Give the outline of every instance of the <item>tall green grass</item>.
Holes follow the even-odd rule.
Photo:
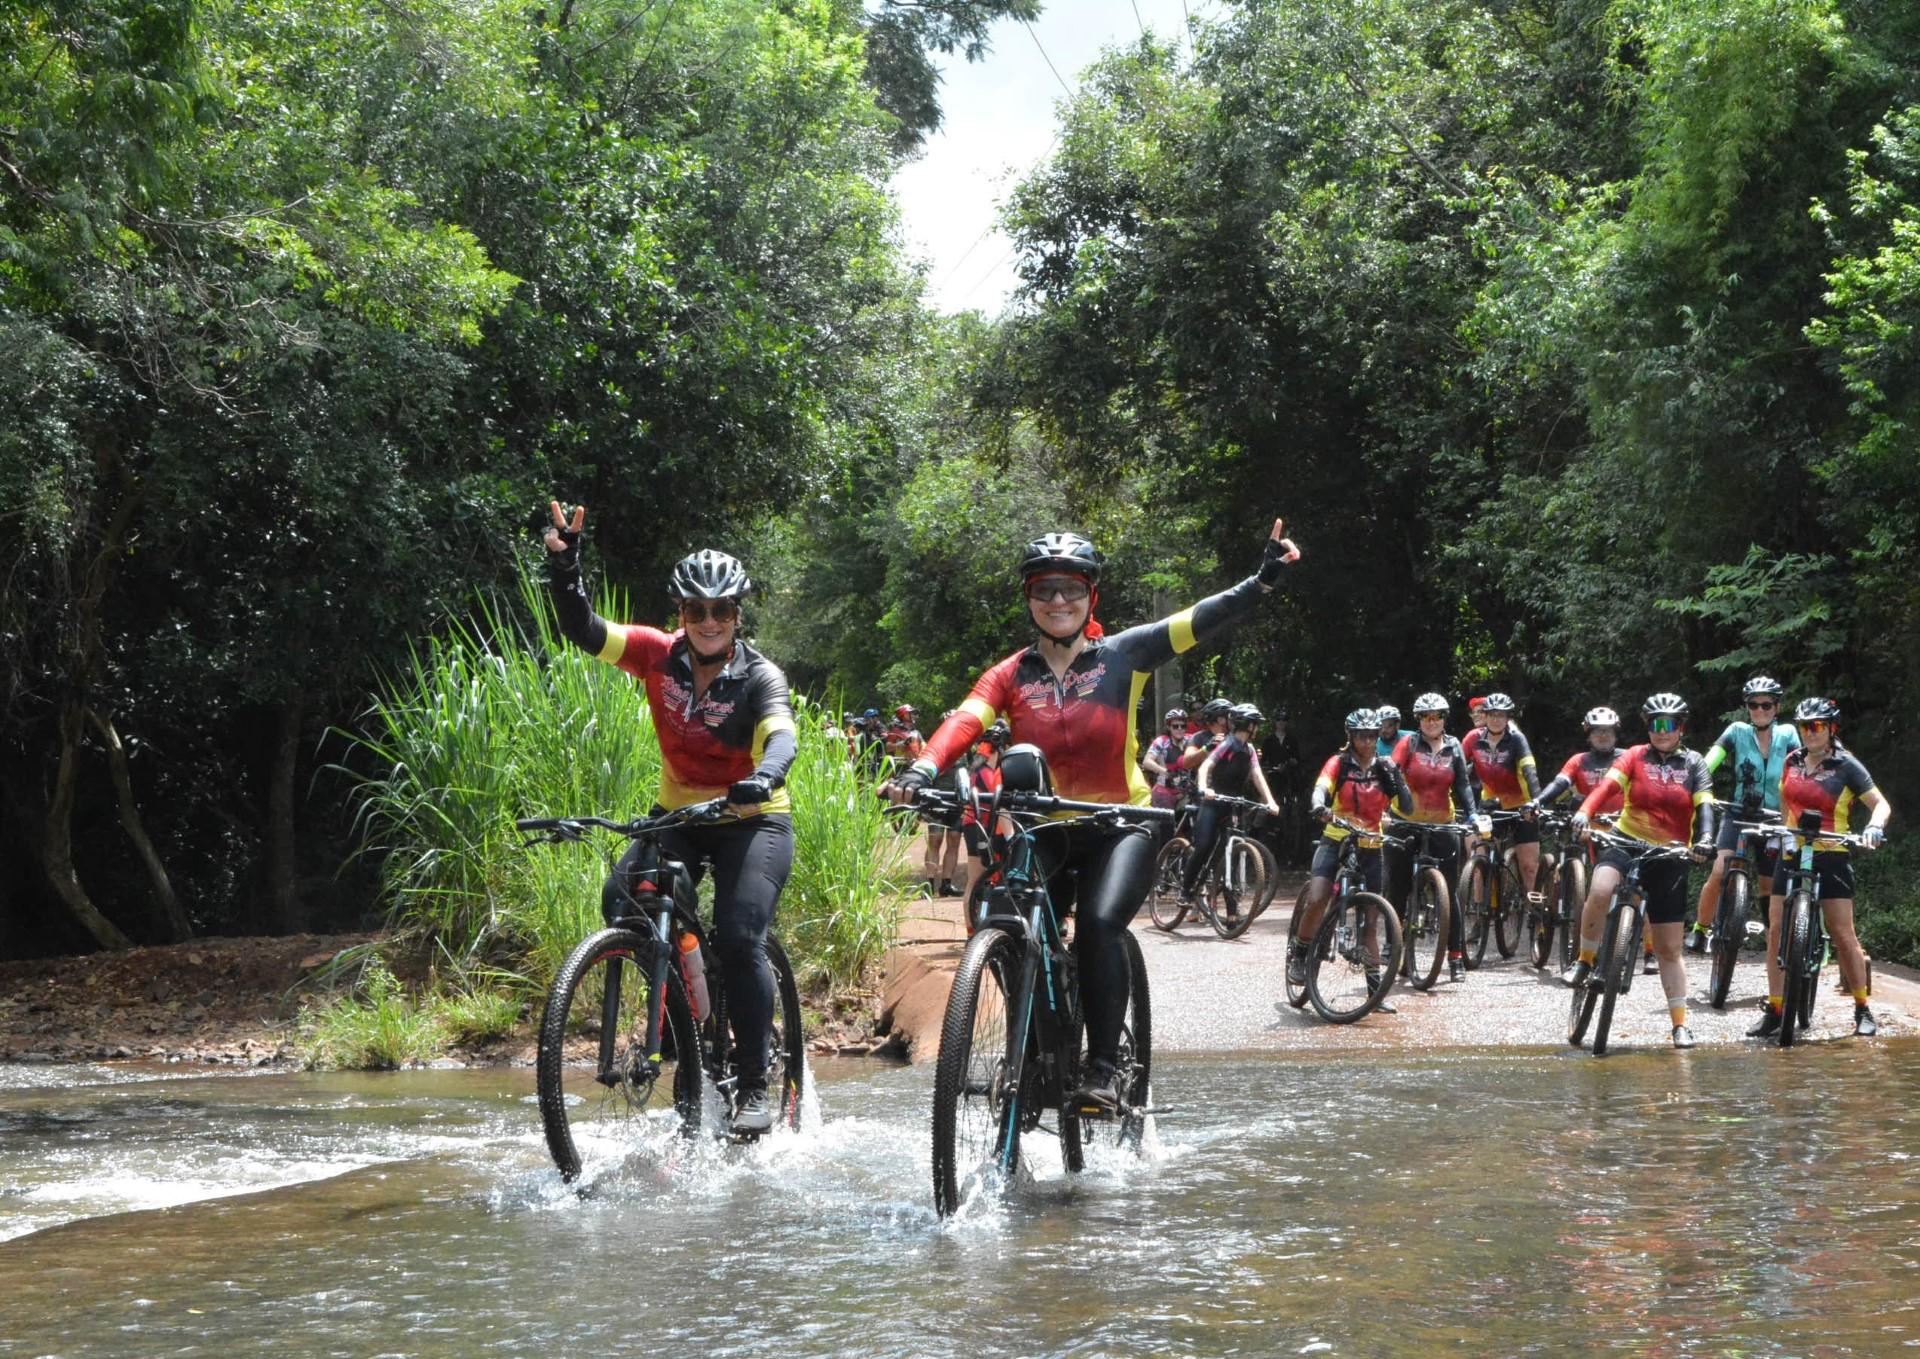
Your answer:
[[[523,989],[542,989],[575,943],[600,925],[600,886],[622,843],[612,840],[522,850],[515,817],[572,814],[638,816],[653,804],[661,761],[642,686],[561,639],[542,586],[528,579],[515,610],[499,599],[483,600],[471,622],[455,622],[416,649],[408,666],[390,680],[352,739],[379,769],[359,786],[363,845],[380,856],[384,892],[394,928],[430,939],[461,967],[490,971],[496,980]],[[856,776],[839,735],[823,730],[819,711],[798,701],[799,754],[789,778],[796,835],[796,864],[775,922],[803,978],[850,983],[885,949],[898,923],[900,902],[878,870],[892,843],[871,786]],[[599,604],[607,617],[625,616],[619,600]]]

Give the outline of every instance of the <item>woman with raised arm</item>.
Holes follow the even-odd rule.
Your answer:
[[[1155,668],[1250,616],[1300,554],[1276,519],[1257,574],[1168,618],[1106,637],[1094,617],[1103,562],[1090,541],[1074,533],[1050,533],[1027,544],[1018,569],[1037,640],[986,670],[956,714],[931,735],[921,758],[888,788],[895,801],[907,801],[971,746],[990,723],[1004,716],[1014,742],[1036,744],[1046,757],[1059,795],[1073,800],[1149,805],[1150,791],[1138,763],[1134,714]],[[1081,823],[1050,837],[1048,889],[1058,910],[1074,905],[1078,919],[1074,939],[1088,1034],[1089,1065],[1085,1083],[1069,1097],[1084,1104],[1117,1106],[1114,1076],[1129,995],[1130,971],[1122,936],[1148,893],[1156,845],[1151,834],[1141,827],[1112,829]]]
[[[593,611],[579,570],[586,507],[575,507],[570,518],[552,501],[546,538],[551,593],[563,635],[580,648],[622,669],[644,686],[663,760],[655,813],[724,796],[740,820],[669,829],[658,843],[697,877],[711,859],[715,878],[713,942],[725,987],[740,1072],[731,1129],[738,1134],[765,1133],[772,1126],[765,1079],[776,986],[765,943],[779,895],[792,869],[793,835],[784,780],[798,747],[787,682],[780,668],[739,639],[740,604],[752,585],[741,563],[725,553],[703,549],[680,560],[671,574],[667,592],[677,603],[681,629],[671,634],[645,625],[613,623]],[[603,890],[603,908],[609,919],[626,912],[638,842],[616,865]]]

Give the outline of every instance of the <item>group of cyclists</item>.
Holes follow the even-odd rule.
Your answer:
[[[983,671],[964,701],[922,739],[906,704],[883,726],[872,708],[844,727],[854,759],[877,746],[889,769],[882,794],[905,805],[962,761],[989,768],[1010,744],[1037,747],[1062,798],[1136,807],[1197,795],[1194,864],[1206,863],[1205,840],[1219,828],[1204,799],[1222,793],[1278,806],[1252,742],[1263,720],[1258,708],[1216,700],[1201,707],[1191,737],[1180,713],[1140,758],[1133,715],[1155,669],[1252,618],[1301,554],[1276,519],[1253,575],[1172,615],[1107,636],[1096,616],[1104,563],[1090,540],[1071,532],[1047,533],[1026,545],[1016,568],[1034,638]],[[711,549],[688,554],[669,576],[679,630],[609,621],[594,613],[580,573],[586,509],[553,502],[546,534],[550,589],[564,637],[643,684],[662,754],[660,811],[724,796],[732,818],[671,831],[669,853],[714,878],[714,940],[740,1060],[732,1127],[749,1134],[771,1126],[764,1071],[774,988],[765,939],[795,852],[785,777],[798,747],[785,673],[741,638],[741,608],[752,584],[739,560]],[[1604,707],[1587,714],[1588,745],[1544,789],[1508,696],[1488,694],[1463,741],[1447,733],[1448,700],[1429,692],[1412,704],[1413,729],[1402,735],[1397,711],[1357,710],[1346,717],[1347,744],[1322,766],[1311,796],[1315,811],[1363,827],[1449,822],[1464,816],[1487,835],[1486,808],[1531,809],[1580,794],[1579,826],[1617,804],[1623,833],[1652,843],[1684,839],[1704,859],[1717,845],[1710,773],[1725,758],[1785,814],[1812,807],[1842,830],[1853,801],[1871,808],[1870,843],[1876,843],[1891,811],[1860,763],[1837,742],[1838,707],[1823,698],[1801,703],[1795,728],[1774,730],[1769,708],[1749,702],[1750,732],[1727,732],[1706,759],[1681,745],[1688,706],[1674,694],[1654,694],[1642,707],[1649,739],[1608,762],[1621,722]],[[1088,1058],[1077,1103],[1111,1106],[1131,973],[1122,938],[1150,890],[1156,832],[1123,820],[1073,823],[1049,840],[1046,888],[1057,907],[1076,916],[1072,945],[1083,996]],[[1838,845],[1817,859],[1821,898],[1863,1032],[1871,1032],[1865,968],[1851,925],[1851,869]],[[1656,942],[1675,1015],[1675,1043],[1687,1045],[1680,966],[1684,872],[1650,882]],[[1369,848],[1364,872],[1404,903],[1408,854],[1402,841],[1388,839],[1389,852]],[[1613,851],[1600,856],[1581,929],[1581,967],[1590,966]],[[1530,888],[1538,863],[1538,830],[1512,822],[1513,856]],[[611,918],[632,898],[634,870],[624,857],[606,882],[604,906]],[[956,871],[928,837],[928,890],[957,891]],[[1316,894],[1330,881],[1331,826],[1313,857]],[[1280,722],[1266,764],[1298,758]],[[1779,1023],[1779,983],[1769,970],[1774,1002],[1762,1026]],[[1453,978],[1460,979],[1461,940],[1450,940]]]

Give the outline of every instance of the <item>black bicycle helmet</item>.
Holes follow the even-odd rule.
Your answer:
[[[1349,734],[1373,735],[1377,737],[1380,723],[1377,713],[1372,709],[1362,707],[1354,710],[1346,716],[1345,727]]]
[[[739,599],[751,591],[751,582],[740,562],[729,554],[704,548],[685,557],[673,568],[668,589],[669,596],[675,600],[698,599],[702,600]]]
[[[1839,722],[1841,710],[1837,702],[1829,698],[1816,696],[1804,699],[1797,705],[1794,716],[1796,722],[1814,721]]]
[[[1417,697],[1413,704],[1413,710],[1417,717],[1425,714],[1436,713],[1444,716],[1450,712],[1449,702],[1444,696],[1436,692],[1426,692]]]
[[[1618,728],[1621,724],[1619,714],[1609,707],[1603,705],[1594,707],[1587,712],[1583,720],[1584,727],[1589,730],[1601,726]]]
[[[1227,700],[1223,698],[1215,698],[1204,704],[1200,710],[1201,720],[1207,722],[1230,716],[1233,705]]]
[[[1778,680],[1764,674],[1751,677],[1743,687],[1742,696],[1743,700],[1759,697],[1769,697],[1779,700],[1784,694],[1784,687]]]
[[[1250,703],[1233,705],[1229,711],[1230,723],[1235,729],[1257,727],[1263,719],[1260,710]]]
[[[1057,571],[1081,574],[1097,584],[1102,565],[1097,551],[1089,540],[1077,534],[1055,532],[1046,534],[1029,542],[1023,551],[1019,565],[1019,572],[1023,581],[1047,571]]]
[[[1485,713],[1503,713],[1512,714],[1516,709],[1516,704],[1511,696],[1503,692],[1494,692],[1487,695],[1483,708]]]
[[[1689,710],[1687,702],[1677,694],[1670,692],[1659,692],[1648,697],[1643,703],[1641,710],[1642,716],[1649,719],[1656,717],[1671,717],[1683,720],[1688,716]]]
[[[1050,771],[1043,753],[1038,746],[1026,742],[1006,748],[1001,757],[1000,767],[1003,787],[1008,791],[1052,795],[1053,787]]]

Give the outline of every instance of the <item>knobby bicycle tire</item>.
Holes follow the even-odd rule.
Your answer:
[[[1574,965],[1578,954],[1580,921],[1589,888],[1588,864],[1582,852],[1576,847],[1560,860],[1556,894],[1556,908],[1560,932],[1560,965],[1563,971]]]
[[[1803,1006],[1802,989],[1805,985],[1804,975],[1812,948],[1814,906],[1810,894],[1799,890],[1786,900],[1782,925],[1785,944],[1783,1001],[1780,1027],[1776,1038],[1781,1048],[1791,1047],[1800,1037],[1799,1017]]]
[[[549,990],[537,1042],[536,1088],[548,1148],[566,1183],[581,1176],[584,1160],[579,1142],[631,1131],[640,1116],[670,1097],[685,1133],[692,1134],[699,1126],[703,1080],[700,1038],[678,968],[670,963],[666,971],[660,1068],[654,1070],[646,1060],[647,985],[643,970],[658,943],[630,930],[609,927],[587,938],[566,958]]]
[[[1344,896],[1330,906],[1318,929],[1308,967],[1307,992],[1316,1012],[1329,1024],[1351,1024],[1371,1013],[1387,995],[1399,970],[1402,941],[1399,918],[1385,898],[1371,892],[1357,892]]]
[[[1015,938],[997,927],[979,930],[967,945],[949,992],[936,1068],[932,1118],[932,1173],[936,1212],[943,1217],[956,1212],[983,1168],[997,1168],[998,1177],[1010,1178],[1019,1163],[1019,1119],[1011,1050],[1011,1003],[1018,1003],[1006,991],[1018,976],[1022,950]]]
[[[1542,852],[1535,881],[1540,900],[1538,906],[1529,901],[1526,907],[1526,919],[1528,923],[1529,961],[1536,970],[1543,970],[1551,964],[1553,957],[1553,941],[1557,924],[1558,858],[1550,853]]]
[[[1707,996],[1709,1005],[1716,1010],[1723,1009],[1728,998],[1739,955],[1746,937],[1746,925],[1751,909],[1752,876],[1746,870],[1730,868],[1724,877],[1722,891],[1712,930],[1713,956],[1711,960]]]
[[[1452,904],[1444,876],[1437,868],[1429,866],[1418,873],[1409,896],[1407,918],[1402,922],[1404,967],[1409,983],[1418,990],[1427,991],[1436,984],[1447,954]]]
[[[1142,1143],[1146,1115],[1140,1111],[1150,1108],[1151,1092],[1152,1034],[1151,1003],[1146,968],[1137,937],[1129,930],[1122,935],[1129,963],[1129,1000],[1119,1048],[1117,1085],[1128,1112],[1104,1118],[1075,1115],[1062,1108],[1060,1113],[1064,1162],[1070,1172],[1078,1172],[1084,1166],[1084,1148],[1099,1146],[1103,1138],[1110,1135],[1112,1145],[1123,1150],[1138,1151]],[[1083,1027],[1080,1051],[1085,1052]]]
[[[1255,838],[1250,840],[1262,857],[1265,876],[1263,889],[1251,912],[1251,919],[1257,919],[1267,908],[1277,894],[1279,886],[1280,865],[1277,857],[1271,847],[1261,840]]]
[[[1182,885],[1187,856],[1192,845],[1185,837],[1175,836],[1162,845],[1156,854],[1149,893],[1150,917],[1157,928],[1170,932],[1178,927],[1187,917],[1189,911],[1183,900]]]
[[[1502,865],[1498,877],[1493,912],[1495,941],[1501,959],[1514,957],[1523,942],[1527,913],[1526,893],[1521,889],[1518,867],[1510,856]]]
[[[1292,910],[1289,926],[1287,958],[1291,959],[1295,953],[1305,947],[1301,938],[1301,929],[1312,879],[1298,890]],[[1283,980],[1286,999],[1293,1008],[1302,1008],[1307,1004],[1308,996],[1305,982],[1297,983],[1286,977],[1283,969]]]
[[[1461,869],[1455,895],[1456,906],[1463,914],[1464,963],[1467,969],[1477,969],[1484,959],[1489,935],[1493,932],[1490,917],[1492,902],[1492,877],[1489,862],[1476,855],[1470,855]]]
[[[1644,899],[1637,893],[1623,908],[1614,922],[1613,955],[1603,981],[1603,989],[1594,1026],[1592,1049],[1596,1056],[1606,1055],[1611,1023],[1619,997],[1630,989],[1635,970],[1640,963]]]
[[[766,939],[767,952],[775,980],[775,1002],[774,1027],[769,1046],[768,1095],[773,1102],[776,1120],[790,1130],[799,1130],[804,1113],[807,1050],[803,1015],[796,980],[789,960],[779,940],[769,933]]]
[[[1581,1045],[1590,1026],[1605,977],[1612,969],[1615,950],[1614,911],[1612,902],[1604,925],[1601,942],[1588,981],[1571,989],[1568,1034],[1568,1042],[1576,1047]]]

